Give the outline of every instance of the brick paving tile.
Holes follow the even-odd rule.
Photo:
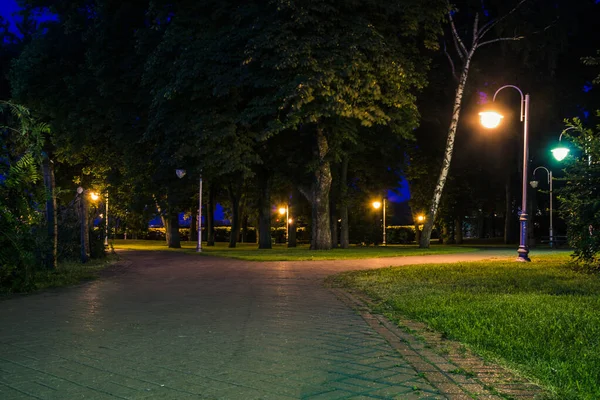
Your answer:
[[[72,287],[5,299],[0,308],[0,400],[38,399],[53,400],[122,398],[133,399],[292,399],[397,398],[408,400],[459,398],[464,393],[451,379],[438,386],[427,380],[423,372],[443,372],[423,355],[435,356],[424,342],[405,332],[393,333],[390,327],[368,311],[368,303],[340,298],[340,293],[324,287],[322,283],[326,276],[347,270],[384,267],[394,264],[432,262],[485,258],[490,256],[473,254],[393,259],[259,263],[170,252],[121,251],[123,261],[97,280]]]

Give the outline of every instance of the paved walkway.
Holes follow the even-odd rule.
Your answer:
[[[346,270],[415,263],[482,259],[499,255],[487,253],[366,260],[258,263],[169,252],[124,251],[121,265],[111,269],[101,279],[74,287],[0,301],[0,399],[220,399],[389,399],[417,399],[468,398],[432,382],[399,347],[403,340],[395,340],[369,321],[369,314],[351,309],[352,296],[341,301],[334,292],[322,286],[322,279],[328,275]]]

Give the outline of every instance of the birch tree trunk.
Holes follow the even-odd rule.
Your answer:
[[[449,61],[454,77],[457,78],[458,84],[455,95],[452,116],[450,123],[445,151],[440,174],[426,218],[420,241],[420,248],[428,248],[430,243],[431,235],[439,205],[449,170],[453,152],[456,131],[459,119],[463,96],[469,72],[471,61],[474,54],[477,49],[485,45],[502,41],[515,41],[523,39],[523,36],[515,35],[511,37],[503,37],[482,41],[484,36],[490,32],[493,28],[523,5],[528,0],[520,0],[517,5],[503,16],[484,24],[480,29],[479,24],[479,13],[475,14],[472,32],[472,39],[471,48],[467,49],[463,40],[460,36],[453,20],[453,11],[449,12],[448,17],[450,25],[452,38],[457,52],[462,62],[462,68],[460,77],[457,76],[454,62],[444,47],[444,51]]]
[[[452,158],[456,132],[460,115],[464,91],[468,76],[470,64],[476,46],[474,46],[468,54],[465,60],[457,89],[455,95],[452,117],[449,128],[447,141],[441,171],[434,192],[430,207],[428,211],[423,229],[420,236],[419,247],[424,248],[429,248],[432,232],[440,201],[447,178]]]

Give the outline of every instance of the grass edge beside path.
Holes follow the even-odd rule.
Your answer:
[[[228,248],[228,243],[219,242],[214,246],[203,246],[201,255],[224,257],[252,261],[293,261],[358,259],[413,256],[443,254],[468,253],[478,251],[476,247],[441,245],[433,245],[428,249],[421,249],[416,245],[361,246],[352,246],[348,249],[337,248],[330,250],[310,250],[308,245],[300,245],[295,248],[289,248],[284,244],[274,244],[272,249],[258,249],[256,243],[239,243],[236,248]],[[173,251],[189,253],[196,253],[196,242],[181,242],[182,249],[171,249],[167,247],[164,241],[138,240],[114,240],[115,249],[166,251]]]
[[[328,285],[352,289],[364,294],[374,302],[374,312],[384,315],[395,323],[405,320],[419,321],[446,338],[460,342],[488,361],[496,362],[539,384],[560,400],[600,398],[600,276],[576,272],[570,267],[568,254],[536,257],[531,263],[491,261],[436,265],[422,265],[395,267],[376,270],[347,272],[328,278]]]
[[[20,290],[16,291],[8,287],[0,287],[0,300],[14,296],[31,294],[40,292],[47,289],[66,287],[76,285],[81,283],[99,278],[102,271],[120,262],[117,254],[107,254],[105,258],[92,259],[83,264],[78,261],[68,261],[60,262],[58,266],[55,270],[42,270],[36,271],[28,290]]]

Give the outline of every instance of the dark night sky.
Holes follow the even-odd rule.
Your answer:
[[[7,20],[11,23],[11,29],[15,31],[15,20],[20,18],[17,16],[12,15],[19,10],[19,7],[16,0],[0,0],[0,16],[4,17]],[[37,19],[41,21],[45,20],[52,19],[52,15],[44,15]]]
[[[0,0],[0,16],[1,16],[10,21],[14,21],[14,17],[11,15],[15,12],[18,11],[19,8],[16,2],[16,0]],[[13,29],[14,27],[14,22],[12,25]]]

